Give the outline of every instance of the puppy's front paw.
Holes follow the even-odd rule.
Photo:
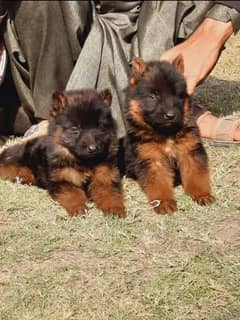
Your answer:
[[[168,200],[160,201],[160,203],[159,205],[154,207],[154,211],[159,214],[171,214],[175,212],[177,208],[177,204],[175,200],[173,199]]]
[[[86,211],[86,207],[84,206],[75,205],[66,207],[65,208],[68,213],[68,215],[72,217],[85,214]]]
[[[101,209],[104,213],[106,215],[115,215],[121,218],[125,218],[126,216],[126,212],[124,206],[118,205],[112,206],[104,205],[106,206],[102,206]]]
[[[214,196],[210,195],[212,194],[208,194],[206,195],[196,196],[192,197],[194,201],[196,201],[198,204],[203,206],[213,204],[211,203],[215,202],[215,200]]]

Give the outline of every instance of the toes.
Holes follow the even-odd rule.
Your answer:
[[[121,218],[125,218],[126,216],[126,212],[124,208],[125,207],[118,206],[114,206],[116,207],[109,207],[101,208],[101,210],[105,213],[103,214],[108,215],[112,216],[115,215]]]
[[[177,205],[175,200],[173,199],[169,200],[161,201],[160,202],[159,206],[154,207],[154,211],[159,214],[171,214],[175,212],[177,208]]]
[[[211,203],[215,202],[215,198],[212,195],[208,194],[208,195],[199,196],[192,199],[198,203],[198,204],[203,206],[213,204]]]
[[[85,208],[81,207],[82,208],[78,207],[68,207],[70,208],[65,208],[68,213],[68,215],[72,217],[81,215],[85,214],[85,212],[86,208],[84,207]]]

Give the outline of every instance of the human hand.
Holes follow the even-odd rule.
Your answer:
[[[184,63],[184,74],[187,84],[187,90],[189,95],[192,95],[196,86],[210,73],[218,60],[223,45],[233,32],[232,23],[227,21],[227,23],[216,20],[210,18],[206,18],[196,31],[186,40],[182,43],[166,51],[160,56],[160,60],[166,60],[172,63],[176,58],[177,56],[182,55]]]

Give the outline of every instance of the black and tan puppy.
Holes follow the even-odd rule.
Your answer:
[[[54,101],[50,121],[48,135],[30,140],[24,143],[11,146],[0,155],[0,177],[14,181],[18,176],[22,183],[32,184],[47,189],[51,196],[63,206],[71,216],[85,213],[87,198],[93,200],[98,208],[108,215],[117,215],[125,218],[125,213],[120,175],[117,165],[118,143],[115,123],[110,112],[111,94],[107,89],[99,93],[91,89],[74,91],[54,93]]]
[[[133,62],[132,71],[129,82],[127,108],[126,113],[127,125],[126,162],[126,171],[127,175],[137,180],[145,192],[150,202],[154,200],[160,200],[160,205],[154,209],[158,214],[173,213],[176,209],[176,201],[174,197],[174,186],[179,178],[186,193],[202,206],[214,202],[214,197],[211,195],[207,155],[201,141],[198,129],[193,115],[191,111],[191,102],[186,91],[186,84],[182,75],[183,69],[183,61],[181,55],[172,63],[155,61],[146,63],[140,58],[135,58]]]

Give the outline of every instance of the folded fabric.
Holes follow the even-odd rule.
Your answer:
[[[0,46],[0,87],[3,82],[5,77],[7,65],[7,54],[6,49],[3,43],[1,43]]]

